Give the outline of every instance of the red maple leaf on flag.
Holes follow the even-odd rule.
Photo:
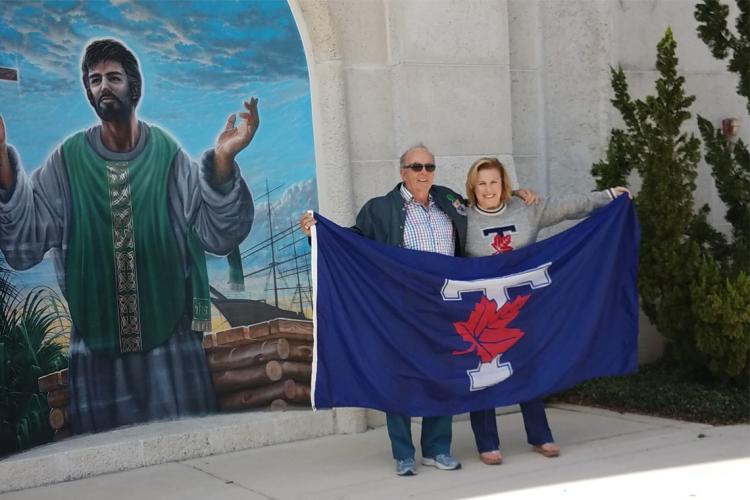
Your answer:
[[[497,254],[509,252],[513,250],[513,248],[511,245],[511,235],[506,235],[496,234],[491,245],[495,250],[495,255]]]
[[[506,327],[517,316],[531,295],[517,296],[513,301],[506,302],[501,308],[497,310],[497,303],[494,299],[490,300],[484,295],[475,306],[468,320],[464,322],[455,322],[454,327],[463,340],[471,345],[465,351],[454,351],[453,355],[460,355],[475,351],[483,363],[489,362],[499,354],[503,353],[518,341],[525,333],[519,329]]]

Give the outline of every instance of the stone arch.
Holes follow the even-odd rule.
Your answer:
[[[310,84],[318,195],[320,212],[338,223],[348,225],[352,223],[354,206],[352,190],[346,105],[344,67],[334,23],[330,13],[328,3],[321,1],[287,0],[298,28],[307,60]]]
[[[344,66],[338,45],[338,40],[327,2],[299,0],[287,0],[294,18],[303,44],[309,72],[319,209],[327,217],[343,225],[350,225],[353,221],[354,205],[350,164],[348,128],[346,110]],[[367,426],[366,412],[362,409],[334,409],[334,433],[363,432]]]

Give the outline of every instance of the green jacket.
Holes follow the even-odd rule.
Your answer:
[[[406,213],[403,198],[400,192],[401,182],[393,190],[383,196],[374,198],[368,201],[359,212],[352,230],[366,237],[379,242],[404,248],[404,229]],[[431,196],[438,207],[449,216],[454,226],[456,237],[456,255],[463,255],[466,239],[467,220],[466,215],[466,204],[462,196],[443,186],[433,185],[430,191]]]

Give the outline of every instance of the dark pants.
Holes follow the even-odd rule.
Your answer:
[[[422,417],[421,445],[422,457],[433,458],[439,454],[449,454],[452,434],[452,416],[443,416],[439,417]],[[387,426],[394,459],[399,460],[414,458],[415,448],[412,441],[410,417],[387,413]]]
[[[543,400],[537,400],[520,404],[522,414],[529,444],[536,446],[554,441],[548,423]],[[481,453],[499,450],[499,439],[495,409],[476,411],[470,414],[472,430],[473,430],[478,450]]]

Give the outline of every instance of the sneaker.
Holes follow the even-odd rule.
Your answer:
[[[415,460],[412,458],[407,458],[409,459],[396,460],[396,474],[400,476],[412,476],[417,474]]]
[[[462,468],[460,462],[448,454],[437,454],[434,458],[422,457],[422,464],[426,466],[432,466],[436,467],[441,470],[454,470]]]

